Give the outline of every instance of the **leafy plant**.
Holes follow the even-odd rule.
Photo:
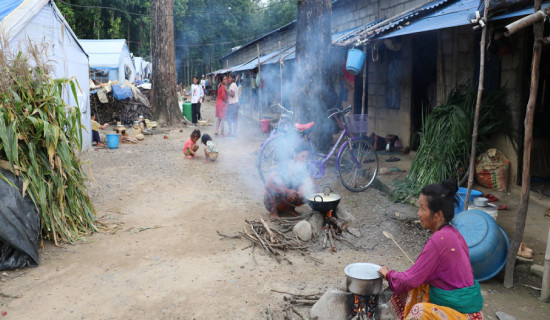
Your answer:
[[[82,138],[79,107],[67,107],[62,98],[62,90],[69,87],[76,100],[76,85],[74,81],[66,79],[51,79],[50,68],[43,60],[45,51],[38,46],[29,42],[25,55],[21,52],[13,56],[5,43],[0,54],[0,72],[3,76],[0,85],[0,162],[8,163],[14,173],[19,175],[23,182],[21,191],[23,195],[28,194],[40,211],[42,236],[47,239],[53,239],[57,245],[59,241],[73,242],[82,235],[96,230],[95,222],[95,211],[90,201],[85,183],[87,177],[82,168],[77,154],[81,149]],[[6,179],[0,172],[0,178]]]
[[[419,134],[420,144],[410,170],[404,181],[396,182],[393,196],[395,201],[402,201],[410,195],[418,195],[423,187],[428,184],[437,183],[447,179],[454,179],[459,182],[466,175],[469,164],[477,91],[469,86],[469,83],[459,86],[451,92],[445,104],[437,107],[428,115],[424,119],[421,131]],[[498,132],[504,132],[510,140],[514,142],[514,133],[509,114],[509,108],[506,102],[506,90],[501,90],[485,93],[481,103],[478,131],[478,141],[476,148],[478,154],[486,150],[488,146],[488,142],[492,135]]]

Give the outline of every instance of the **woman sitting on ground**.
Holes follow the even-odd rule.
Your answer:
[[[483,306],[483,300],[478,282],[474,280],[472,268],[470,263],[468,246],[460,233],[448,223],[454,218],[455,195],[458,188],[454,181],[444,181],[443,183],[429,185],[423,188],[419,200],[420,207],[418,213],[421,225],[433,233],[412,267],[403,272],[397,272],[384,266],[379,271],[380,275],[388,281],[389,287],[394,293],[390,301],[396,314],[396,319],[456,319],[475,320],[482,319],[481,310]]]

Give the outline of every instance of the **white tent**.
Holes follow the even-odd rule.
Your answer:
[[[132,58],[125,39],[106,39],[104,40],[80,40],[80,42],[89,56],[90,67],[92,70],[92,78],[100,80],[101,82],[114,81],[118,80],[121,84],[124,80],[135,81],[136,71]]]
[[[83,150],[91,148],[91,129],[89,91],[89,75],[88,56],[70,27],[52,0],[0,0],[0,31],[7,39],[12,50],[25,49],[24,43],[29,39],[34,42],[46,44],[48,48],[48,58],[51,62],[53,67],[53,77],[58,78],[67,78],[76,77],[81,90],[77,90],[78,101],[74,101],[73,95],[68,87],[64,90],[63,97],[66,103],[74,106],[78,105],[82,114],[81,122],[84,127],[83,132]]]
[[[143,80],[144,78],[143,68],[144,66],[144,61],[142,57],[134,57],[134,64],[136,71],[136,80]]]

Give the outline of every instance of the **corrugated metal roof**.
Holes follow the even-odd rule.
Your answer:
[[[400,24],[394,23],[392,27],[397,29],[376,38],[382,39],[420,32],[442,29],[470,24],[470,19],[472,19],[479,5],[479,0],[460,0],[427,15],[422,18],[412,22],[407,23],[401,20]],[[375,34],[379,34],[390,29],[388,26]]]
[[[25,0],[3,0],[1,1],[0,2],[0,21],[1,21],[14,10]]]
[[[398,29],[378,37],[378,39],[382,39],[427,31],[436,30],[466,25],[470,25],[470,20],[475,17],[475,13],[479,6],[479,0],[461,0],[434,12],[429,14],[418,20],[397,28]],[[531,6],[530,8],[518,10],[505,14],[489,18],[490,21],[526,15],[533,13],[533,7]],[[544,8],[550,6],[550,1],[546,1],[542,7]]]

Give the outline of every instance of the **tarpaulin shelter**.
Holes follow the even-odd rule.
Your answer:
[[[80,40],[85,50],[89,54],[90,69],[104,72],[103,76],[100,72],[94,72],[92,78],[101,80],[101,82],[116,81],[118,80],[121,84],[125,80],[133,81],[135,79],[136,69],[125,39],[105,39],[101,40]]]
[[[67,104],[80,107],[82,116],[81,121],[86,130],[82,129],[83,141],[83,149],[91,148],[91,127],[89,97],[89,73],[88,56],[74,33],[52,0],[1,0],[0,5],[0,31],[7,39],[11,50],[25,50],[25,42],[29,40],[47,45],[49,54],[48,59],[53,67],[53,78],[76,78],[81,89],[77,91],[78,101],[75,101],[71,90],[67,87],[63,94],[63,98]]]

